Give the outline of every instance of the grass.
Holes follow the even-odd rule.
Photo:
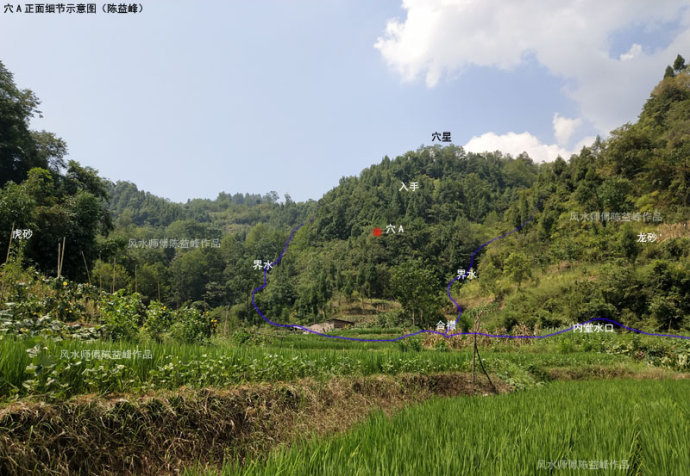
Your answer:
[[[690,392],[690,381],[650,381],[610,380],[578,382],[554,382],[537,391],[521,392],[489,398],[467,397],[434,400],[406,409],[390,418],[379,412],[351,431],[329,439],[313,439],[273,452],[268,459],[256,459],[242,466],[230,464],[223,468],[222,474],[271,475],[351,474],[358,475],[478,474],[485,475],[525,475],[548,473],[549,463],[570,465],[571,461],[602,464],[626,462],[630,469],[603,469],[603,474],[685,475],[690,464],[690,417],[686,397]],[[195,468],[187,471],[186,475],[215,473]],[[564,474],[572,474],[583,469],[559,469]]]
[[[324,437],[362,421],[376,408],[391,412],[401,409],[405,404],[416,404],[435,395],[459,395],[491,391],[485,381],[474,385],[467,374],[439,374],[332,378],[325,382],[309,379],[288,383],[281,382],[249,384],[231,388],[194,390],[189,388],[153,392],[144,396],[123,396],[116,398],[100,398],[96,395],[81,396],[70,401],[52,403],[23,401],[0,408],[0,474],[179,474],[179,470],[200,460],[219,466],[230,459],[244,460],[266,454],[279,443],[288,444],[313,431]]]
[[[68,340],[56,341],[36,337],[23,339],[5,338],[0,341],[0,399],[12,399],[30,395],[44,396],[49,399],[63,399],[75,395],[93,392],[103,394],[126,392],[133,393],[159,389],[173,389],[183,385],[199,388],[206,386],[220,387],[258,381],[290,381],[305,377],[324,379],[334,376],[364,376],[378,374],[421,373],[471,370],[471,347],[450,351],[444,347],[439,350],[407,351],[396,343],[362,343],[298,334],[279,338],[265,337],[257,344],[237,344],[227,340],[216,339],[212,345],[146,342],[140,343]],[[690,365],[687,360],[690,343],[620,334],[612,335],[576,335],[572,333],[538,341],[531,345],[508,340],[493,340],[490,345],[480,348],[488,371],[496,374],[517,389],[528,388],[543,380],[549,368],[581,368],[589,366],[613,367],[622,365],[637,370],[650,364],[686,371]],[[86,352],[107,350],[112,357],[114,351],[133,351],[150,351],[152,358],[87,358]]]
[[[471,358],[466,352],[445,353],[429,352],[410,353],[393,350],[374,352],[363,349],[338,350],[277,348],[257,346],[209,346],[149,343],[140,344],[70,341],[46,341],[35,338],[22,340],[6,339],[0,341],[0,353],[3,357],[0,367],[0,389],[5,397],[21,396],[31,394],[59,398],[90,392],[104,393],[147,391],[153,389],[173,389],[185,384],[194,387],[235,385],[247,382],[289,380],[305,377],[326,378],[339,375],[362,376],[376,374],[394,374],[406,372],[431,372],[468,370]],[[149,350],[153,358],[105,359],[85,358],[82,352],[108,350],[112,356],[113,351]],[[32,358],[27,350],[36,353]]]

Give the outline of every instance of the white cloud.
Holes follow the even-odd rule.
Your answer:
[[[535,162],[549,162],[555,160],[559,155],[567,161],[572,154],[579,152],[583,146],[589,146],[594,141],[595,137],[587,137],[583,139],[571,150],[565,148],[554,144],[544,144],[538,138],[527,132],[520,133],[510,132],[502,135],[498,135],[493,132],[488,132],[478,136],[472,137],[463,148],[468,151],[477,153],[499,151],[510,154],[515,157],[525,151]]]
[[[566,79],[573,86],[564,90],[579,105],[583,118],[591,122],[601,135],[607,135],[610,130],[635,118],[653,86],[662,76],[665,66],[690,45],[690,11],[685,0],[632,1],[628,0],[581,0],[577,2],[559,2],[551,0],[525,0],[518,2],[499,0],[403,0],[402,5],[407,12],[405,20],[390,19],[382,36],[374,44],[391,68],[397,71],[405,81],[424,75],[427,86],[434,87],[444,75],[456,74],[473,65],[494,67],[508,71],[519,65],[525,54],[531,54],[554,75]],[[633,44],[628,52],[615,59],[609,55],[609,38],[613,33],[637,24],[649,25],[679,19],[681,24],[679,32],[667,47],[648,54],[643,51],[641,45]]]
[[[619,59],[622,61],[628,61],[633,59],[639,56],[642,51],[642,47],[640,44],[634,43],[628,52],[620,55]]]
[[[581,118],[571,119],[559,116],[557,112],[553,119],[554,134],[558,144],[562,146],[567,145],[572,135],[582,122]]]

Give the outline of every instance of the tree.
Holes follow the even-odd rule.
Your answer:
[[[678,295],[671,293],[663,296],[653,296],[649,305],[649,309],[650,313],[655,320],[660,329],[671,330],[679,330],[683,321],[684,314],[680,304],[681,300]]]
[[[531,271],[529,267],[529,261],[526,255],[521,252],[512,252],[505,261],[504,269],[511,277],[514,281],[518,283],[518,288],[520,288],[522,281],[526,278],[531,276]]]
[[[12,75],[0,61],[0,187],[0,225],[4,231],[0,235],[0,248],[7,249],[9,242],[8,234],[13,222],[18,229],[31,229],[33,237],[26,243],[24,258],[44,273],[54,272],[57,264],[57,244],[65,240],[66,246],[64,273],[69,278],[86,279],[86,271],[97,255],[96,234],[101,233],[105,234],[113,228],[106,207],[107,187],[96,171],[71,160],[64,175],[65,162],[63,158],[67,151],[66,143],[50,132],[29,130],[29,120],[41,112],[37,109],[40,102],[31,90],[19,90],[14,82]]]
[[[677,72],[683,71],[686,67],[684,58],[679,54],[678,54],[673,64],[673,69],[676,73]]]
[[[673,69],[670,65],[668,66],[667,66],[664,74],[664,78],[671,78],[675,76],[675,74]]]
[[[223,263],[216,248],[196,248],[177,254],[170,267],[171,271],[172,290],[176,297],[178,304],[190,301],[203,301],[207,291],[214,292],[214,287],[206,287],[210,283],[220,281],[222,277]],[[211,296],[216,298],[219,296]]]
[[[438,295],[439,286],[436,278],[431,270],[420,261],[416,260],[407,262],[396,267],[393,271],[391,277],[391,285],[393,292],[405,311],[411,314],[413,327],[415,323],[415,316],[419,315],[419,325],[423,327],[430,326],[438,316],[440,308],[440,301]]]
[[[98,283],[104,291],[108,292],[121,289],[126,287],[130,280],[130,278],[125,269],[121,264],[115,263],[107,263],[100,260],[97,260],[94,265],[92,272],[92,276],[94,284]]]
[[[639,253],[639,247],[637,243],[637,236],[629,224],[624,227],[620,242],[621,247],[627,259],[634,265],[636,260]]]
[[[599,185],[601,181],[601,177],[596,172],[594,168],[590,168],[585,175],[584,179],[580,180],[574,194],[574,198],[585,207],[596,210],[601,209],[601,198],[598,193]]]
[[[489,211],[489,202],[491,198],[490,190],[486,182],[481,179],[477,173],[470,173],[465,178],[463,184],[463,189],[464,195],[467,199],[466,208],[467,217],[474,221],[480,221]]]
[[[627,179],[619,177],[614,177],[604,181],[599,188],[599,194],[606,209],[616,211],[629,209],[628,196],[633,188],[631,182]]]
[[[38,108],[40,101],[30,89],[19,90],[14,82],[12,73],[7,70],[0,60],[0,187],[10,181],[21,183],[27,176],[30,169],[38,167],[51,170],[55,174],[63,164],[62,158],[66,152],[66,147],[63,141],[44,131],[36,132],[29,129],[30,119],[36,115],[41,117],[41,112]]]
[[[270,191],[264,195],[263,199],[272,204],[277,203],[279,199],[279,194],[275,191]]]
[[[567,164],[564,159],[560,157],[560,154],[553,163],[553,171],[556,176],[560,178],[567,170]]]

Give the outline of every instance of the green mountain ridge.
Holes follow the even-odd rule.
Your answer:
[[[390,310],[378,317],[378,325],[431,325],[458,312],[444,294],[448,283],[460,270],[469,268],[471,255],[482,244],[509,231],[534,216],[520,231],[493,243],[475,256],[476,281],[461,280],[452,287],[457,299],[487,313],[489,323],[510,329],[520,323],[545,327],[593,317],[607,317],[657,328],[690,329],[690,239],[684,225],[690,216],[690,73],[684,65],[665,76],[652,92],[636,123],[625,125],[566,160],[535,164],[525,153],[515,158],[498,153],[473,154],[455,146],[423,147],[364,169],[357,177],[345,177],[319,200],[315,220],[296,233],[281,263],[268,271],[269,285],[255,297],[258,306],[276,322],[305,324],[336,315],[344,301],[397,300],[403,308]],[[56,266],[54,243],[64,236],[70,250],[63,273],[83,282],[89,269],[92,281],[138,293],[147,301],[159,298],[171,307],[191,303],[210,308],[224,307],[238,323],[261,323],[250,301],[251,291],[263,282],[263,265],[278,258],[292,229],[309,218],[318,202],[278,201],[277,194],[220,194],[216,200],[195,199],[181,205],[142,191],[130,182],[104,182],[91,168],[61,162],[65,150],[58,138],[50,148],[44,133],[44,159],[15,157],[13,162],[25,164],[3,175],[0,199],[0,228],[32,228],[39,239],[20,244],[19,259],[49,274]],[[25,123],[38,100],[11,87],[11,75],[3,68],[4,84],[11,93],[2,100],[26,106],[12,120]],[[218,240],[220,247],[161,248],[158,239]],[[657,233],[654,243],[639,242],[639,236]],[[29,130],[23,141],[39,139]],[[1,236],[0,247],[7,248],[7,236]],[[375,237],[374,227],[385,231]]]

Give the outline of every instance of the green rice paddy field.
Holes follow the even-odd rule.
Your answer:
[[[242,466],[226,465],[221,474],[266,475],[443,475],[449,474],[510,475],[551,474],[690,475],[690,380],[644,380],[618,379],[602,381],[557,381],[540,388],[492,397],[437,398],[406,409],[388,418],[381,412],[373,414],[366,422],[330,439],[311,439],[276,450],[269,457],[247,462]],[[191,468],[186,474],[215,474]]]

